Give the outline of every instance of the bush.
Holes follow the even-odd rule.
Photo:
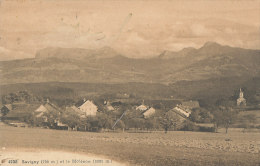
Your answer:
[[[195,124],[190,121],[185,121],[183,127],[180,129],[183,131],[198,131],[199,129],[199,127],[195,125]]]
[[[206,127],[200,126],[199,129],[199,131],[204,132],[215,132],[215,128],[213,127]]]

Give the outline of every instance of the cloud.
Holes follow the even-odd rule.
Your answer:
[[[47,47],[77,47],[91,49],[99,48],[105,46],[113,47],[124,55],[130,57],[144,57],[155,56],[166,50],[177,51],[185,47],[199,47],[208,41],[214,41],[229,45],[248,48],[259,48],[259,31],[260,20],[258,15],[260,7],[256,1],[247,2],[241,1],[235,3],[231,2],[217,1],[181,2],[183,1],[154,1],[150,2],[142,1],[140,4],[135,1],[123,1],[119,3],[112,1],[76,1],[66,0],[66,2],[60,1],[41,1],[35,0],[34,2],[28,1],[22,3],[20,8],[17,8],[17,1],[4,2],[1,7],[0,14],[0,20],[1,24],[0,31],[1,36],[0,45],[7,48],[11,51],[2,51],[7,59],[11,56],[15,57],[19,56],[30,56],[25,53],[29,52],[33,54],[39,49]],[[128,14],[132,13],[131,20]],[[19,50],[18,53],[11,50]]]
[[[153,50],[153,46],[150,42],[150,40],[148,40],[141,36],[138,32],[134,31],[128,31],[126,32],[121,34],[119,39],[110,46],[114,48],[117,50],[117,51],[129,57],[137,57],[141,56],[143,57],[152,56]]]
[[[207,37],[212,35],[212,33],[210,29],[205,27],[203,24],[193,24],[191,27],[192,34],[195,36],[199,37],[203,37],[207,36]]]
[[[34,57],[33,55],[20,51],[8,50],[10,49],[5,48],[0,46],[0,61],[4,61],[16,59],[32,58]]]

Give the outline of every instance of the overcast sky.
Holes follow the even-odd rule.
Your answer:
[[[188,0],[184,2],[180,0],[142,0],[138,1],[132,0],[55,0],[0,0],[0,57],[21,58],[34,56],[37,50],[47,47],[70,47],[89,48],[93,49],[108,46],[129,57],[149,57],[159,55],[163,50],[177,51],[185,47],[193,47],[198,48],[208,41],[215,41],[221,44],[254,49],[260,49],[260,0]]]

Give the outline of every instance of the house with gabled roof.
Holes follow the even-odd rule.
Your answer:
[[[47,100],[47,102],[43,104],[42,104],[35,109],[34,114],[36,118],[42,118],[44,123],[48,122],[48,118],[47,114],[55,117],[54,123],[52,127],[55,127],[57,129],[67,129],[68,127],[67,125],[62,123],[57,115],[60,115],[61,113],[61,111],[59,107],[54,104],[49,102],[49,100]]]
[[[177,112],[187,117],[189,117],[191,113],[191,110],[182,106],[183,105],[178,105],[172,109],[174,110],[172,111]]]
[[[198,101],[194,101],[190,100],[191,101],[184,101],[180,104],[177,104],[177,106],[173,108],[173,112],[174,111],[183,115],[186,117],[189,117],[192,111],[192,109],[197,108],[201,107],[200,106]]]
[[[36,117],[40,117],[44,116],[45,113],[49,113],[53,112],[54,113],[58,113],[59,115],[60,111],[59,108],[55,105],[51,103],[48,101],[47,102],[39,106],[34,112]]]
[[[57,128],[58,126],[59,120],[58,115],[62,114],[61,113],[60,108],[55,105],[49,102],[49,100],[46,101],[48,102],[44,102],[46,103],[40,105],[36,110],[35,108],[34,114],[36,118],[42,118],[42,119],[44,123],[48,122],[48,118],[51,117],[52,117],[56,120],[54,120],[54,124]]]
[[[148,118],[152,116],[154,113],[155,115],[156,110],[152,107],[151,107],[143,113],[144,117],[144,118]]]
[[[96,116],[98,109],[98,107],[92,102],[94,101],[86,100],[88,101],[84,100],[84,102],[80,105],[77,107],[85,116]]]
[[[34,111],[36,115],[34,116],[39,117],[43,116],[43,114],[48,112],[47,108],[43,105],[41,105]]]
[[[29,104],[22,102],[19,103],[17,102],[9,106],[10,107],[12,108],[11,111],[10,111],[4,115],[3,115],[1,119],[8,121],[9,125],[11,123],[20,123],[22,121],[26,121],[24,120],[29,118],[27,117],[30,117],[35,109],[39,105],[35,104]]]

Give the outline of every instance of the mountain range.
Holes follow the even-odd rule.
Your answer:
[[[185,48],[177,52],[165,51],[156,57],[145,59],[134,59],[123,56],[111,48],[107,47],[95,50],[76,48],[45,48],[37,52],[35,58],[9,61],[1,61],[0,66],[1,84],[48,82],[66,82],[113,83],[136,82],[169,84],[181,81],[194,81],[221,78],[236,77],[247,78],[260,77],[260,50],[253,50],[224,46],[214,42],[207,42],[200,49],[190,48]]]

